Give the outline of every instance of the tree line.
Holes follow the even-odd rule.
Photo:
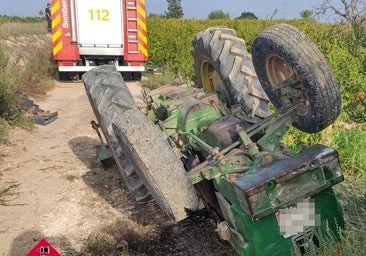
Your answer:
[[[350,24],[364,24],[366,21],[366,4],[364,0],[322,0],[319,5],[312,10],[302,10],[299,14],[300,18],[315,21],[316,16],[325,15],[336,17],[339,21]],[[167,0],[168,7],[166,11],[162,14],[157,14],[153,13],[149,14],[149,17],[156,17],[167,18],[180,19],[184,17],[184,12],[182,7],[181,0]],[[231,19],[230,15],[221,10],[213,10],[208,14],[207,19]],[[241,13],[242,14],[234,19],[259,19],[253,12],[245,11]],[[280,11],[277,7],[269,18],[272,19]]]

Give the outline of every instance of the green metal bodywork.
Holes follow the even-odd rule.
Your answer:
[[[149,92],[145,92],[148,105],[146,113],[161,130],[185,164],[192,183],[199,187],[202,181],[210,181],[215,189],[210,192],[215,194],[220,209],[215,209],[221,214],[221,224],[218,232],[222,238],[228,240],[239,255],[290,255],[295,248],[303,254],[307,249],[307,236],[317,247],[319,242],[319,234],[334,233],[336,237],[338,230],[344,226],[342,212],[331,186],[344,180],[335,149],[320,145],[316,145],[301,152],[292,152],[281,140],[291,125],[297,118],[296,106],[281,110],[264,119],[250,118],[237,108],[228,109],[215,94],[206,94],[198,89],[190,88],[185,84],[181,86],[168,86]],[[301,227],[293,233],[291,227],[282,226],[280,216],[292,216],[297,214],[296,209],[305,214],[304,225],[297,223]],[[302,205],[307,205],[308,209],[301,209]],[[310,220],[305,220],[310,216]]]
[[[234,204],[230,208],[233,218],[232,222],[235,223],[234,229],[240,234],[242,235],[242,242],[238,242],[238,239],[233,238],[229,239],[229,243],[232,245],[236,252],[240,255],[280,256],[287,255],[291,255],[291,253],[294,249],[296,239],[301,238],[301,234],[292,236],[287,238],[281,233],[276,213],[270,214],[257,221],[253,221],[251,217],[241,208]],[[315,227],[311,227],[305,231],[317,233],[319,239],[319,234],[327,234],[331,232],[337,236],[338,228],[344,227],[344,223],[340,207],[332,189],[329,188],[311,197],[314,201],[315,205],[315,211],[320,217],[320,223]]]

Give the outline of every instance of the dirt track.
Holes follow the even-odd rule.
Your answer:
[[[133,199],[127,192],[115,167],[106,170],[101,167],[96,157],[95,146],[98,142],[97,136],[90,126],[90,121],[95,119],[87,98],[84,87],[81,82],[72,82],[68,83],[56,83],[56,87],[45,100],[36,102],[45,110],[58,111],[59,117],[56,121],[46,126],[37,126],[33,132],[15,130],[6,143],[0,146],[0,188],[16,185],[7,206],[0,206],[0,256],[24,255],[44,237],[63,255],[117,255],[128,248],[131,255],[233,255],[230,245],[220,241],[214,230],[216,224],[210,219],[199,214],[175,226],[167,226],[165,217],[161,214],[154,202],[143,205],[136,204]],[[110,238],[106,248],[87,246],[88,237],[98,234]],[[136,84],[129,83],[130,88],[138,88]]]

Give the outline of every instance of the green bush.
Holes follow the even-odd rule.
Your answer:
[[[335,135],[332,145],[334,147],[338,150],[341,164],[344,170],[349,174],[353,176],[359,177],[366,178],[366,152],[365,148],[366,142],[366,132],[361,129],[362,128],[357,127],[350,129],[345,129],[341,127],[337,126],[334,130]]]
[[[6,72],[9,68],[8,59],[3,50],[0,47],[0,142],[7,136],[10,126],[16,126],[28,129],[32,128],[33,124],[32,120],[20,106],[23,100],[24,100],[24,96],[19,92],[19,87],[17,82],[19,74],[11,75],[15,73]]]
[[[343,231],[341,235],[340,241],[330,234],[326,235],[320,237],[320,248],[316,248],[312,243],[309,243],[309,249],[305,256],[335,256],[333,255],[342,256],[362,256],[366,255],[366,248],[364,245],[364,241],[366,234],[366,226],[362,226],[358,231],[348,229]],[[297,256],[305,255],[299,252],[291,254]]]
[[[165,67],[160,73],[159,71],[154,73],[155,74],[146,74],[141,81],[142,86],[149,89],[155,89],[161,86],[169,84],[172,84],[176,78],[176,74],[169,69],[169,67]]]
[[[0,15],[0,24],[7,23],[15,22],[30,23],[37,23],[41,21],[43,21],[46,19],[43,17],[22,17],[16,16]]]
[[[35,51],[29,58],[25,66],[18,75],[17,78],[19,86],[19,90],[28,96],[32,96],[37,97],[45,96],[46,92],[53,88],[54,84],[52,78],[56,71],[56,66],[48,60],[52,53],[50,48],[50,51],[39,50]]]
[[[43,42],[44,38],[48,40],[45,36],[47,32],[46,27],[45,20],[38,18],[20,18],[16,17],[0,16],[0,40],[11,38],[14,40],[26,37],[31,39],[34,38],[37,42],[36,47],[32,47],[32,51],[21,48],[15,50],[5,44],[0,47],[0,142],[6,137],[10,126],[17,126],[28,129],[33,128],[33,122],[32,115],[27,114],[20,106],[24,100],[24,94],[28,96],[38,97],[42,96],[53,87],[53,76],[55,68],[50,59],[51,53],[51,45],[46,51]],[[6,51],[12,51],[12,61],[10,61]],[[27,50],[26,54],[23,53]]]
[[[334,139],[334,134],[332,130],[332,127],[327,128],[320,132],[313,134],[306,133],[301,131],[294,127],[290,127],[289,131],[286,133],[283,140],[285,144],[290,146],[290,148],[296,152],[300,150],[302,146],[311,146],[315,144],[321,144],[325,145],[330,146]]]
[[[12,119],[16,114],[18,110],[17,106],[19,105],[19,95],[16,93],[18,89],[14,82],[15,78],[13,77],[7,72],[8,58],[2,48],[0,48],[0,117],[1,117],[7,120]]]
[[[209,27],[216,26],[224,26],[235,29],[239,37],[243,38],[246,42],[247,47],[250,52],[251,45],[257,35],[265,29],[272,25],[285,22],[294,25],[309,35],[313,40],[319,37],[326,38],[326,33],[330,26],[329,24],[323,24],[313,23],[309,21],[297,20],[289,21],[279,20],[275,21],[271,20],[248,20],[244,19],[226,20],[187,20],[165,19],[153,17],[148,19],[147,23],[148,29],[149,58],[155,65],[163,65],[168,64],[177,72],[179,71],[183,74],[192,77],[194,76],[192,65],[193,61],[191,55],[192,46],[191,43],[195,35],[199,32]]]

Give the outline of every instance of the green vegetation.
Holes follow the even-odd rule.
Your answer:
[[[19,73],[9,73],[9,60],[4,51],[0,47],[0,140],[6,137],[9,130],[10,126],[19,126],[25,128],[29,128],[33,125],[31,121],[24,111],[18,108],[22,101],[22,96],[19,92],[17,86],[16,86]]]
[[[364,239],[366,236],[366,225],[360,228],[357,234],[354,232],[348,230],[343,232],[340,238],[340,242],[338,242],[336,238],[331,234],[325,235],[320,237],[320,248],[316,248],[310,241],[309,245],[309,250],[305,255],[309,256],[313,255],[322,256],[331,256],[335,255],[344,256],[361,256],[366,255],[366,248],[364,245]],[[298,251],[291,254],[295,256],[299,256],[303,255]]]
[[[118,220],[113,223],[109,225],[103,227],[97,230],[90,234],[88,238],[84,249],[86,254],[86,255],[115,256],[120,256],[139,255],[139,251],[129,251],[129,246],[135,247],[137,241],[147,241],[156,234],[151,233],[149,234],[146,233],[143,238],[139,233],[141,229],[138,224],[133,222],[122,220]]]
[[[108,232],[99,231],[89,236],[86,246],[86,250],[89,254],[88,255],[112,256],[129,256],[136,255],[136,253],[132,252],[129,251],[127,242],[123,241],[121,241],[117,242],[115,237],[113,237],[113,235]]]
[[[45,33],[46,24],[42,19],[42,22],[32,23],[27,23],[18,21],[14,22],[2,22],[0,17],[0,39],[5,39],[10,36],[17,36],[38,35],[44,35]]]
[[[0,24],[7,23],[19,22],[24,23],[39,23],[40,21],[44,21],[44,18],[42,17],[20,17],[16,16],[0,15]]]
[[[155,89],[161,86],[166,85],[171,83],[175,80],[176,76],[176,74],[168,68],[166,68],[161,71],[163,72],[154,72],[154,74],[146,74],[142,80],[141,81],[142,86],[149,89]]]
[[[50,62],[51,51],[51,47],[45,51],[44,44],[45,40],[41,38],[47,39],[46,34],[46,24],[43,18],[24,18],[4,16],[0,16],[0,108],[0,142],[5,138],[11,126],[19,126],[27,129],[31,129],[33,125],[32,117],[19,107],[24,100],[24,94],[28,96],[37,97],[44,96],[46,92],[52,88],[53,84],[52,79],[55,69],[54,65]],[[32,48],[31,52],[28,48]]]
[[[90,235],[87,241],[87,245],[86,246],[88,251],[95,253],[97,255],[109,255],[115,250],[115,246],[116,242],[113,236],[109,233],[100,231]]]
[[[19,102],[19,98],[16,92],[17,88],[14,85],[14,77],[13,77],[7,73],[8,58],[5,53],[1,48],[0,51],[0,89],[1,87],[0,94],[0,116],[10,121],[14,116],[17,111],[16,105],[17,106]]]
[[[179,19],[183,18],[184,13],[181,4],[181,0],[167,0],[168,6],[167,10],[165,13],[165,18],[172,19]]]
[[[240,16],[235,19],[253,19],[257,20],[258,18],[254,13],[250,12],[242,12]]]
[[[365,179],[366,175],[366,152],[365,148],[366,142],[366,132],[361,129],[357,127],[350,129],[345,129],[339,126],[334,128],[334,139],[332,145],[334,147],[338,150],[340,157],[340,161],[343,168],[347,173],[353,177],[359,177]]]
[[[192,48],[191,41],[197,33],[211,26],[226,26],[235,29],[239,37],[242,37],[246,42],[248,50],[251,51],[251,45],[255,37],[266,28],[277,23],[286,22],[296,26],[309,35],[310,34],[320,41],[327,38],[326,32],[332,27],[328,24],[318,24],[305,21],[283,21],[261,20],[242,19],[226,20],[168,20],[154,17],[148,19],[147,23],[148,27],[149,51],[149,59],[154,61],[155,64],[163,66],[167,64],[176,72],[180,71],[184,75],[194,78],[194,73],[192,65],[193,61],[190,53]]]
[[[219,10],[213,10],[215,11],[211,11],[208,16],[208,19],[220,19],[218,20],[230,19],[230,17],[229,13],[224,13],[223,11]]]
[[[300,16],[302,19],[306,19],[311,20],[313,19],[313,16],[314,14],[312,10],[304,10],[300,12]]]
[[[56,73],[56,67],[50,60],[50,51],[37,51],[36,54],[32,54],[29,58],[23,70],[19,74],[18,78],[19,90],[29,96],[38,97],[46,96],[45,95],[46,92],[53,88],[53,80],[51,79],[52,75]]]
[[[70,174],[66,176],[66,180],[67,180],[71,182],[75,182],[73,181],[77,180],[78,177],[74,175]]]

